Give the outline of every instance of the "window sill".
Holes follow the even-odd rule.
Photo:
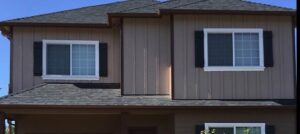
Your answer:
[[[43,80],[99,80],[99,76],[68,76],[52,75],[44,75],[43,77],[42,75]]]
[[[264,71],[265,67],[204,67],[204,71]]]

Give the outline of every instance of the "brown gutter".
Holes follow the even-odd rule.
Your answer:
[[[168,109],[192,109],[211,108],[276,108],[280,109],[285,108],[289,108],[293,109],[296,108],[296,105],[252,105],[247,105],[223,106],[218,105],[214,106],[135,106],[125,105],[123,106],[119,105],[114,106],[110,106],[88,105],[25,105],[7,104],[3,105],[4,104],[0,105],[0,109],[4,110],[5,109],[115,109],[113,108],[121,109],[132,109],[130,108],[147,109],[157,108]]]
[[[123,18],[121,18],[120,23],[121,23],[120,26],[120,37],[121,53],[121,94],[123,97],[124,93],[124,23]]]
[[[174,66],[174,16],[172,13],[170,16],[170,31],[171,37],[170,37],[171,53],[171,96],[173,100],[175,97],[175,83],[174,85],[175,81],[175,77],[174,73],[175,75],[174,71],[175,73],[174,69],[175,71]]]
[[[278,16],[283,15],[292,16],[296,16],[297,14],[297,12],[295,11],[251,11],[233,10],[202,10],[184,9],[160,9],[160,13],[163,14],[211,14],[226,15],[230,14],[231,15],[273,15]]]
[[[0,27],[5,26],[38,26],[55,27],[77,27],[81,28],[98,27],[107,27],[111,26],[109,24],[93,23],[40,23],[24,22],[0,22]]]
[[[14,57],[13,49],[14,51],[13,38],[14,38],[13,35],[13,27],[10,27],[10,35],[11,37],[9,38],[10,44],[10,60],[9,58],[10,62],[10,66],[9,77],[9,84],[8,88],[9,86],[8,94],[11,94],[13,91],[12,87],[13,89],[13,55]]]

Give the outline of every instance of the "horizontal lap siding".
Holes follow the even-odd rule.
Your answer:
[[[109,28],[105,29],[91,28],[60,28],[54,27],[50,28],[36,27],[14,27],[13,36],[13,44],[14,46],[12,51],[14,56],[13,57],[12,77],[13,81],[13,92],[30,88],[41,83],[46,82],[39,76],[33,76],[33,41],[42,41],[43,39],[54,40],[94,40],[108,43],[108,77],[102,77],[97,81],[63,81],[66,82],[77,82],[100,83],[120,83],[121,62],[120,59],[120,41],[119,30],[116,28],[113,29]],[[61,80],[56,82],[62,82]]]
[[[286,16],[258,16],[220,15],[174,15],[174,93],[175,99],[294,99],[293,64],[293,56],[292,31],[291,18]],[[273,32],[273,43],[274,67],[266,68],[265,71],[257,72],[204,72],[202,68],[195,68],[194,57],[194,31],[203,29],[204,28],[262,28]]]
[[[124,30],[124,68],[124,95],[133,95],[137,94],[140,95],[144,94],[148,95],[161,94],[170,94],[170,63],[170,29],[169,18],[170,17],[166,16],[161,18],[125,18],[123,26]]]

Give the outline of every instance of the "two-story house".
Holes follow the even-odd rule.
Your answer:
[[[9,95],[0,99],[0,134],[4,134],[5,119],[15,122],[15,130],[17,134],[200,134],[202,130],[213,131],[218,134],[296,134],[296,79],[294,55],[294,30],[296,26],[296,10],[250,2],[242,0],[172,0],[161,2],[153,0],[129,0],[124,1],[75,9],[0,22],[1,33],[10,40],[10,82]]]

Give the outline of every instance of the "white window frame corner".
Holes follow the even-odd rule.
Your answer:
[[[236,127],[260,127],[261,129],[261,134],[265,134],[266,124],[267,123],[204,123],[205,127],[205,130],[207,130],[211,127],[218,127],[216,128],[221,127],[219,128],[226,127],[232,127],[234,130],[234,134],[236,134]]]
[[[248,71],[265,71],[264,60],[263,33],[263,28],[204,28],[204,71]],[[232,47],[233,45],[233,66],[208,66],[208,34],[211,33],[230,33],[232,34],[233,42]],[[235,57],[234,42],[235,36],[234,38],[235,33],[258,33],[259,35],[259,66],[235,66]]]
[[[44,40],[46,39],[42,40],[43,44],[43,48],[42,52],[43,52],[42,71],[42,79],[45,80],[98,80],[100,79],[99,72],[99,41],[81,40]],[[75,75],[77,76],[72,75],[72,45],[75,44],[91,44],[95,45],[95,67],[95,75]],[[69,44],[70,46],[70,75],[48,75],[46,71],[47,71],[47,67],[46,62],[47,64],[47,45],[49,44],[53,44],[57,45],[62,44],[62,45]]]
[[[100,74],[99,76],[100,69],[100,65],[99,61],[100,57],[99,50],[99,41],[95,41],[95,53],[96,59],[95,57],[96,63],[95,61],[96,66],[95,75],[96,75],[98,80],[100,79]]]

